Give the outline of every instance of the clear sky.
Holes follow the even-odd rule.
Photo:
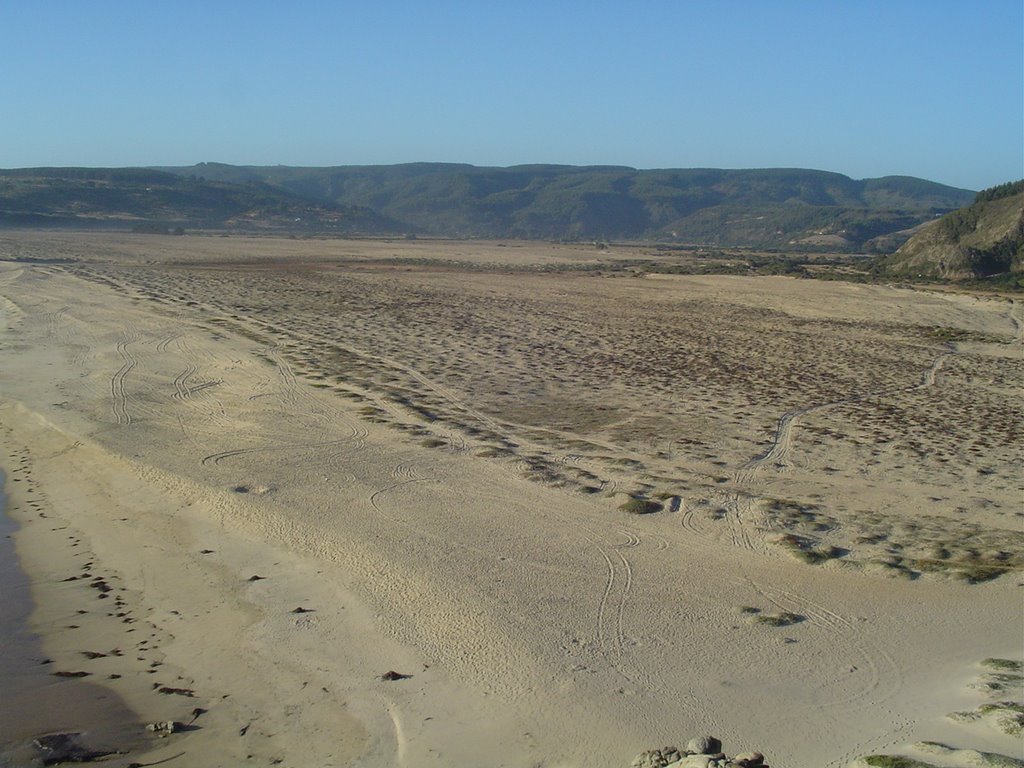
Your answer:
[[[1024,3],[1020,0],[813,0],[629,0],[409,2],[217,1],[0,0],[0,168],[45,165],[188,165],[202,161],[248,164],[330,165],[444,161],[501,166],[526,163],[607,164],[640,167],[804,167],[837,171],[856,178],[903,174],[976,189],[1024,176]]]

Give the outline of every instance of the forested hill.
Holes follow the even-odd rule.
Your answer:
[[[522,238],[585,240],[643,240],[766,248],[891,252],[909,236],[909,230],[971,202],[975,193],[915,178],[894,176],[857,181],[836,173],[795,169],[733,170],[703,169],[643,170],[622,167],[537,165],[497,168],[425,163],[385,166],[347,166],[323,168],[205,164],[172,168],[45,168],[0,170],[0,226],[111,226],[153,230],[205,228],[363,234],[412,234],[457,237]]]
[[[196,166],[161,169],[179,174],[232,183],[260,182],[322,204],[365,206],[403,224],[414,233],[460,237],[496,237],[590,239],[652,239],[713,244],[787,248],[802,247],[856,250],[871,246],[872,239],[911,228],[972,201],[974,192],[902,175],[856,181],[838,173],[797,169],[728,170],[714,169],[639,170],[628,167],[535,165],[500,168],[453,164],[419,163],[384,166],[295,167],[281,166],[235,166],[205,162]]]
[[[313,202],[278,187],[254,181],[240,184],[139,168],[26,168],[0,171],[0,227],[111,227],[153,232],[203,228],[248,230],[308,230],[347,233],[377,233],[401,230],[401,226],[366,208]]]
[[[1016,276],[1015,284],[1024,285],[1020,278],[1024,273],[1024,179],[979,192],[972,204],[957,210],[922,229],[896,252],[881,263],[883,272],[894,275],[967,279],[986,278],[998,275]]]

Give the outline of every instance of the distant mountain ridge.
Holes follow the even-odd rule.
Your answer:
[[[498,168],[438,163],[337,167],[239,166],[205,162],[194,166],[153,168],[45,168],[0,170],[0,226],[73,226],[162,227],[316,232],[349,234],[578,240],[640,240],[792,250],[861,251],[882,243],[889,252],[902,243],[914,228],[971,202],[974,192],[911,177],[893,176],[858,181],[832,172],[796,169],[674,169],[644,170],[615,166],[528,165]]]
[[[320,205],[267,184],[252,182],[243,185],[188,177],[146,168],[25,168],[0,171],[0,226],[41,227],[118,227],[154,232],[201,228],[252,230],[305,230],[370,233],[400,229],[399,225],[374,212],[355,206]]]
[[[616,166],[523,165],[501,168],[439,163],[337,167],[243,166],[203,163],[195,166],[160,170],[236,183],[261,182],[320,203],[364,206],[399,221],[417,233],[457,237],[503,237],[561,239],[654,239],[713,244],[785,248],[804,247],[856,250],[873,238],[909,228],[968,203],[975,193],[912,177],[894,176],[856,181],[836,172],[796,169],[759,169],[753,170],[685,169],[640,170]]]

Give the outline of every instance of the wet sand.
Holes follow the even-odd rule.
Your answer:
[[[137,717],[111,689],[79,679],[54,676],[55,666],[44,654],[41,640],[27,627],[33,608],[28,577],[20,567],[12,538],[18,528],[5,512],[4,473],[0,472],[0,618],[0,686],[4,690],[0,702],[0,766],[31,765],[43,755],[31,740],[41,736],[58,733],[80,733],[79,744],[96,751],[140,751],[147,746],[143,728]]]

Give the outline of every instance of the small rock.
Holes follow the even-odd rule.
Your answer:
[[[733,758],[734,762],[746,768],[758,768],[763,765],[764,757],[762,753],[755,751],[738,753]]]
[[[712,755],[720,752],[722,748],[722,743],[718,738],[711,736],[701,736],[690,739],[687,743],[686,748],[686,752],[693,755]]]
[[[672,763],[666,768],[711,768],[713,761],[710,755],[704,754],[691,754],[674,763]]]
[[[632,762],[632,768],[663,768],[681,759],[682,754],[677,747],[665,747],[660,749],[647,750],[638,755]]]

